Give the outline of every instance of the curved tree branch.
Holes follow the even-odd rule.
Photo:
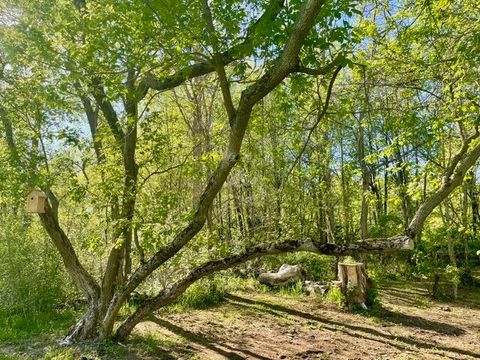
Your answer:
[[[161,91],[172,89],[180,85],[187,80],[214,72],[216,70],[214,64],[209,61],[202,61],[186,67],[179,70],[172,75],[160,78],[149,72],[143,78],[140,82],[138,89],[140,96],[144,96],[149,89]],[[248,29],[244,40],[231,48],[221,53],[221,60],[223,65],[227,65],[250,54],[252,48],[257,40],[256,35],[258,30],[268,25],[272,20],[276,18],[278,14],[284,6],[284,0],[272,0],[258,20]]]
[[[325,255],[334,255],[336,256],[357,254],[363,252],[376,252],[413,250],[413,241],[407,236],[401,235],[396,237],[377,239],[369,239],[344,245],[340,245],[322,242],[318,243],[312,240],[307,240],[303,241],[295,239],[291,239],[272,244],[261,245],[250,248],[239,254],[228,257],[223,259],[210,261],[202,265],[191,272],[172,286],[164,289],[157,295],[140,307],[121,324],[115,335],[115,340],[123,342],[137,324],[154,311],[161,307],[169,304],[175,301],[179,296],[185,292],[188,287],[196,281],[204,277],[240,264],[252,259],[263,256],[279,254],[289,252],[307,251]]]
[[[229,120],[231,126],[236,113],[236,110],[233,103],[228,80],[225,69],[225,65],[223,61],[223,56],[219,52],[219,46],[217,36],[214,25],[211,10],[208,4],[208,0],[202,0],[202,11],[207,30],[210,38],[210,42],[214,51],[213,58],[213,62],[218,76],[225,107]]]
[[[318,68],[311,68],[305,67],[300,64],[295,67],[294,72],[299,73],[303,73],[309,75],[318,76],[327,74],[337,67],[343,67],[346,59],[344,55],[343,54],[339,54],[328,64],[325,66]]]
[[[480,157],[480,143],[478,143],[468,152],[469,146],[474,139],[478,139],[480,134],[476,130],[475,134],[466,139],[466,140],[459,151],[454,157],[451,164],[446,169],[442,177],[442,185],[431,195],[430,195],[418,209],[408,227],[407,232],[408,236],[413,238],[420,233],[427,218],[437,206],[453,192],[458,186],[462,184],[464,178],[469,169],[475,164]]]
[[[90,275],[80,262],[72,245],[70,240],[59,224],[55,210],[47,203],[45,207],[45,213],[40,213],[39,216],[43,226],[49,235],[51,239],[61,256],[66,269],[77,286],[80,289],[86,294],[89,301],[97,301],[100,294],[100,288],[92,275]]]
[[[326,114],[328,110],[334,84],[338,74],[342,67],[343,66],[339,65],[334,72],[328,86],[327,91],[325,102],[323,106],[321,111],[318,111],[316,120],[312,127],[311,126],[306,140],[303,145],[301,150],[297,155],[294,161],[287,172],[282,182],[283,185],[287,180],[293,170],[302,156],[306,149],[310,141],[312,134]]]
[[[100,82],[100,79],[94,78],[92,82],[93,90],[93,95],[105,118],[120,150],[123,152],[124,140],[125,135],[122,129],[116,112],[111,103],[108,99],[104,89]]]

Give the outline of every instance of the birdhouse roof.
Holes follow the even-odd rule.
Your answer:
[[[43,192],[39,190],[31,190],[28,194],[28,196],[33,196],[31,195],[39,197],[47,198],[47,195]]]

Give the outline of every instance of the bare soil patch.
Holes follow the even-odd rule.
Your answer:
[[[426,290],[420,286],[406,288],[400,283],[393,283],[381,291],[382,307],[375,316],[348,313],[312,298],[296,298],[274,294],[237,293],[229,295],[225,303],[212,309],[173,314],[159,313],[153,320],[140,324],[134,332],[138,336],[149,338],[158,345],[159,355],[137,352],[135,357],[146,358],[183,359],[401,359],[480,359],[480,299],[472,295],[470,299],[453,303],[435,302],[431,301]]]

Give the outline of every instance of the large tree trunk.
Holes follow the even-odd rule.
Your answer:
[[[230,122],[231,130],[228,144],[224,156],[210,179],[199,200],[196,211],[192,220],[183,230],[179,232],[172,242],[161,249],[148,261],[134,272],[126,283],[116,292],[111,301],[103,321],[107,325],[102,328],[101,339],[110,336],[114,320],[118,312],[130,293],[155,270],[178,253],[204,226],[211,204],[223,186],[231,170],[238,161],[242,144],[252,111],[253,107],[286,78],[296,68],[298,61],[298,54],[308,33],[315,22],[318,14],[324,4],[323,0],[307,0],[303,5],[299,13],[297,21],[286,43],[285,48],[272,67],[259,79],[242,92],[238,107],[233,118]]]
[[[98,332],[99,308],[98,303],[90,303],[88,308],[84,316],[80,319],[77,322],[69,331],[67,335],[60,343],[60,345],[71,345],[75,341],[79,339],[86,340],[94,340],[98,337]]]
[[[44,213],[39,214],[42,223],[61,256],[67,271],[79,289],[83,291],[88,301],[88,309],[86,313],[70,331],[64,341],[66,343],[70,343],[76,339],[91,339],[96,337],[97,333],[97,324],[99,312],[100,294],[100,288],[93,277],[87,272],[78,259],[69,239],[60,226],[58,222],[58,215],[55,207],[52,208],[47,201]],[[57,204],[56,200],[50,191],[50,202]]]

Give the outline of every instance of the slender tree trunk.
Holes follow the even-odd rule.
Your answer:
[[[411,218],[410,214],[411,210],[410,198],[407,193],[408,175],[400,149],[397,149],[395,155],[396,161],[396,165],[398,169],[396,176],[397,176],[397,185],[399,189],[399,194],[401,201],[404,228],[407,229]]]
[[[365,158],[364,130],[363,124],[359,123],[358,130],[358,152],[361,172],[362,178],[362,198],[361,209],[360,226],[360,230],[361,238],[363,239],[367,238],[368,230],[368,201],[369,177],[368,169],[366,165]]]
[[[241,204],[238,187],[237,186],[232,184],[232,188],[233,202],[235,208],[235,212],[237,216],[237,220],[238,226],[240,233],[240,235],[243,239],[245,236],[245,227],[242,210]]]
[[[324,166],[325,192],[327,196],[325,204],[326,206],[326,217],[327,233],[327,237],[330,242],[336,242],[335,217],[335,209],[334,204],[332,198],[333,198],[332,179],[330,165],[328,161],[329,157],[327,157]]]
[[[351,236],[351,215],[349,212],[349,197],[347,194],[349,193],[345,172],[344,147],[343,140],[343,136],[341,136],[340,141],[340,160],[341,182],[342,204],[343,220],[345,231],[345,236],[344,241],[348,242]]]
[[[464,259],[464,264],[467,269],[469,265],[469,261],[468,257],[469,253],[469,243],[468,245],[469,233],[468,215],[469,205],[468,190],[470,179],[468,179],[462,186],[462,222],[463,230],[462,237],[463,241]]]
[[[447,245],[450,264],[452,267],[457,268],[457,264],[455,250],[455,239],[449,230],[446,235],[447,235]],[[451,209],[453,205],[450,203],[445,204],[445,211],[444,222],[446,226],[448,226],[453,223],[452,215],[451,213]],[[456,299],[458,290],[458,284],[454,281],[452,284],[453,297]]]

